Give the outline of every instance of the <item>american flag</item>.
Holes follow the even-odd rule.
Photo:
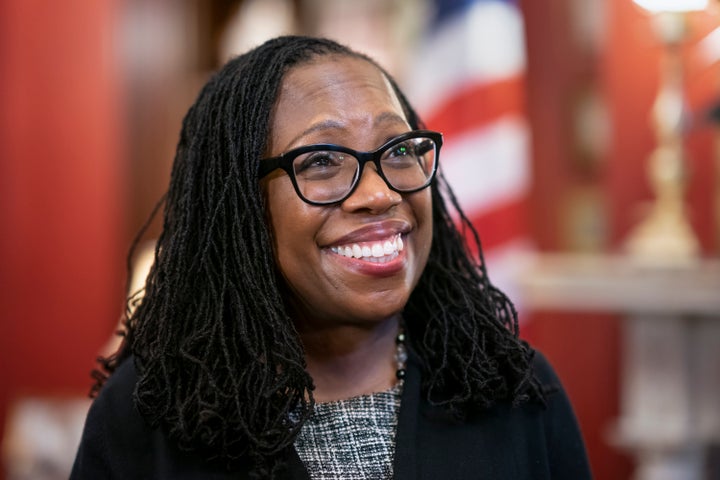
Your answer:
[[[441,169],[460,200],[462,206],[480,234],[492,281],[517,301],[517,291],[513,279],[521,265],[520,261],[530,248],[526,206],[530,183],[529,131],[525,111],[525,76],[526,64],[523,19],[516,2],[509,0],[434,0],[432,18],[418,52],[413,77],[406,82],[410,98],[429,127],[444,133],[445,141],[441,155]]]

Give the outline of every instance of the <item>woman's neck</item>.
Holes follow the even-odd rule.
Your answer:
[[[364,325],[344,325],[332,326],[320,329],[309,329],[300,333],[305,349],[307,369],[315,384],[314,397],[317,402],[327,402],[387,390],[396,384],[397,363],[395,358],[396,348],[395,340],[399,329],[399,317],[396,316],[370,326]]]

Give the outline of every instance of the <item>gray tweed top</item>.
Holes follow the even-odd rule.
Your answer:
[[[350,480],[371,479],[391,479],[393,474],[393,464],[396,429],[402,389],[402,382],[398,382],[396,386],[387,391],[370,394],[337,401],[316,404],[313,415],[303,426],[295,442],[295,447],[312,480],[346,479]]]

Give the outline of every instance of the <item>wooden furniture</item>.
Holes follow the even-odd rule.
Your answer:
[[[608,436],[608,442],[632,452],[636,460],[635,480],[699,480],[709,478],[708,465],[714,461],[710,457],[720,444],[720,260],[699,260],[682,265],[663,267],[620,255],[539,255],[519,278],[524,306],[531,310],[594,312],[615,312],[624,316],[621,382],[621,414]]]

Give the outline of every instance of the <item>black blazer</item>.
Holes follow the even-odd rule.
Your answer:
[[[398,423],[394,464],[394,479],[494,479],[532,480],[553,479],[582,480],[591,476],[582,438],[571,407],[557,377],[544,357],[537,352],[534,363],[535,371],[542,383],[556,391],[548,396],[547,409],[533,403],[514,408],[504,404],[457,424],[420,396],[420,370],[415,360],[411,357],[403,391]],[[91,406],[70,480],[133,479],[249,479],[247,469],[230,473],[212,467],[193,454],[179,451],[160,430],[150,429],[134,407],[132,394],[136,380],[134,362],[130,358],[111,377]],[[293,448],[287,455],[288,478],[309,480],[309,476]]]

